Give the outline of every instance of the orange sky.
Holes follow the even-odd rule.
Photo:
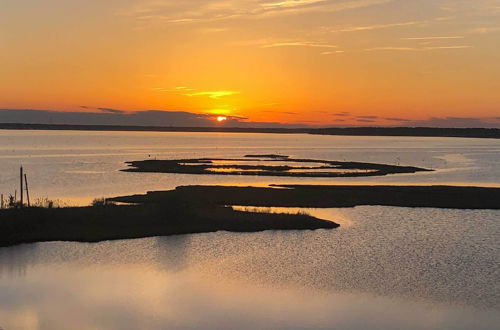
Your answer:
[[[252,121],[272,121],[318,125],[348,124],[396,124],[398,119],[425,120],[431,117],[472,117],[494,122],[500,113],[500,0],[191,0],[187,1],[167,0],[72,0],[3,0],[0,7],[0,108],[81,110],[80,106],[117,108],[127,110],[163,109],[245,117]]]

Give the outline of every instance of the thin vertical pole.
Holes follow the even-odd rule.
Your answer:
[[[30,202],[29,188],[28,183],[27,176],[28,175],[24,174],[24,178],[26,189],[26,194],[28,207],[31,207]]]
[[[24,191],[23,182],[23,168],[21,165],[20,170],[20,208],[24,207],[23,206],[23,189]]]

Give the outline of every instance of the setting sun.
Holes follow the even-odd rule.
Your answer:
[[[217,122],[223,122],[227,120],[227,117],[225,116],[219,116],[216,118]]]

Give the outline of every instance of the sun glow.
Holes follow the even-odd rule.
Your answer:
[[[220,122],[225,122],[228,118],[225,116],[217,116],[216,120],[218,121],[216,122],[222,123]]]
[[[172,126],[204,126],[204,119],[217,126],[244,124],[249,127],[274,125],[345,126],[485,126],[499,127],[500,77],[500,25],[499,0],[454,1],[450,0],[406,1],[378,0],[191,0],[66,1],[58,10],[48,10],[40,0],[0,1],[0,43],[5,51],[0,53],[0,109],[41,109],[85,113],[104,112],[127,115],[153,109],[172,111],[172,119],[160,119]],[[15,122],[24,121],[38,113],[24,112],[15,115],[9,112]],[[126,116],[137,124],[157,120],[145,113],[143,119]],[[139,51],[130,51],[130,45],[140,45]],[[415,3],[425,3],[419,10],[415,10]],[[195,121],[187,120],[193,115],[200,117]],[[187,112],[184,117],[176,112]]]

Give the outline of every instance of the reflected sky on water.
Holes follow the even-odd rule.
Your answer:
[[[500,246],[500,211],[393,208],[364,206],[354,208],[309,210],[313,215],[340,223],[341,227],[335,230],[268,232],[245,234],[223,232],[87,244],[58,242],[23,245],[0,249],[0,328],[7,329],[236,329],[324,328],[344,329],[497,329],[500,322]],[[483,139],[373,137],[348,137],[297,135],[185,133],[0,131],[0,193],[8,194],[18,187],[18,165],[23,165],[28,175],[32,198],[45,197],[82,205],[99,196],[112,196],[173,188],[179,185],[204,184],[264,185],[273,184],[446,184],[500,186],[500,141]],[[119,172],[127,161],[159,158],[232,158],[261,153],[277,153],[299,158],[375,162],[433,168],[435,172],[363,178],[278,178],[274,177],[129,173]]]
[[[146,328],[150,329],[179,328],[219,329],[292,328],[387,329],[496,329],[499,321],[500,295],[498,285],[500,257],[498,238],[500,234],[500,211],[478,210],[474,211],[375,207],[365,207],[320,210],[342,220],[345,225],[336,230],[300,231],[241,234],[225,232],[86,244],[57,242],[32,244],[0,249],[0,317],[6,329],[61,329],[74,328],[125,329]]]

